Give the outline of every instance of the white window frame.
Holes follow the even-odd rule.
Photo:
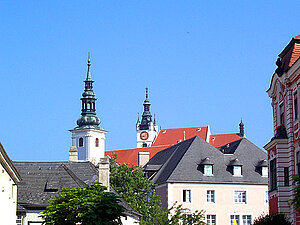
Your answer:
[[[235,190],[234,193],[234,203],[237,204],[247,204],[247,191],[245,190]]]
[[[261,166],[262,172],[262,177],[268,177],[268,167],[267,166],[263,166],[262,168]]]
[[[265,204],[268,204],[269,202],[269,195],[268,191],[265,191]]]
[[[189,189],[183,189],[182,194],[182,202],[187,203],[191,203],[191,190]]]
[[[238,165],[240,166],[233,166],[233,176],[242,176],[242,166]]]
[[[206,221],[207,225],[217,225],[217,221],[216,216],[215,214],[210,214],[206,215]]]
[[[252,225],[253,224],[252,215],[243,215],[241,216],[242,224],[243,225]],[[250,223],[248,223],[248,218],[249,220],[248,216],[249,218],[250,216]]]
[[[230,215],[230,224],[233,225],[234,225],[233,220],[235,219],[236,220],[237,219],[238,220],[236,224],[239,225],[240,225],[240,215]]]
[[[215,198],[215,190],[207,190],[207,203],[215,203],[216,199]]]
[[[204,165],[204,175],[207,176],[213,176],[213,165]]]

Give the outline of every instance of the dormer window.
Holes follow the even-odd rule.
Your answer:
[[[205,158],[199,163],[197,164],[200,165],[203,170],[203,175],[208,176],[213,176],[213,165],[214,163],[210,160],[211,159],[207,157]]]
[[[213,176],[213,165],[204,165],[204,175],[209,176]]]
[[[234,166],[233,167],[233,176],[242,176],[242,166],[238,165]]]
[[[262,176],[264,177],[268,177],[268,167],[267,166],[263,166],[262,168],[261,166],[262,172]]]

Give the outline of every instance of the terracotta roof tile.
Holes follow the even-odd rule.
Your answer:
[[[218,134],[210,135],[209,142],[211,145],[217,148],[232,142],[244,138],[238,135],[240,134],[235,133],[231,133],[229,134]]]
[[[160,130],[160,131],[157,137],[152,146],[168,146],[176,144],[180,142],[191,138],[195,136],[199,136],[203,139],[206,140],[207,135],[208,131],[208,126],[204,127],[194,127],[184,128],[164,129]]]
[[[113,153],[116,153],[117,155],[117,163],[120,164],[126,163],[129,164],[138,165],[138,153],[141,152],[149,152],[150,154],[149,158],[151,159],[156,153],[170,146],[155,146],[153,147],[135,148],[130,149],[118,150],[106,151],[105,154],[106,156],[110,156],[111,157]]]

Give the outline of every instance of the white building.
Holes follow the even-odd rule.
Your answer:
[[[19,224],[17,220],[16,214],[17,208],[17,183],[20,181],[21,177],[10,159],[4,149],[0,143],[0,200],[0,224],[5,224],[10,225]]]

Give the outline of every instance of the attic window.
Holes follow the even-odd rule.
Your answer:
[[[262,169],[262,176],[264,177],[268,177],[268,167],[264,166],[260,168]]]
[[[212,141],[215,141],[215,138],[213,136]]]
[[[181,139],[176,142],[179,143],[182,141],[182,140]]]
[[[204,165],[204,175],[207,176],[213,176],[213,165]]]
[[[166,133],[166,130],[163,130],[162,133]]]
[[[201,131],[201,128],[198,128],[197,131]]]
[[[233,166],[233,176],[242,176],[242,166]]]

